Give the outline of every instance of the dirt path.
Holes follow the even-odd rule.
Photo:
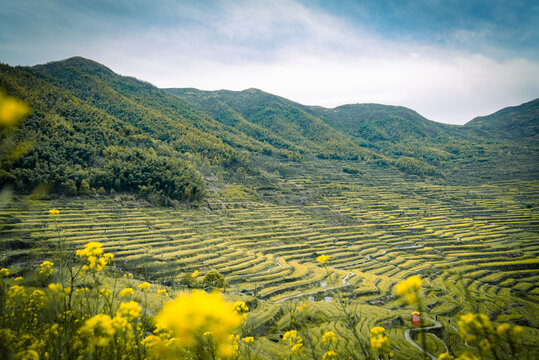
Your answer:
[[[269,268],[261,272],[250,274],[243,275],[239,275],[239,277],[243,277],[243,278],[255,276],[259,275],[264,274],[278,268],[282,266],[279,257],[274,258],[276,262],[276,266]]]
[[[275,301],[275,303],[280,303],[289,300],[301,297],[306,296],[312,295],[320,293],[337,289],[345,287],[351,285],[348,283],[348,279],[353,276],[355,276],[355,273],[351,272],[350,271],[342,280],[342,285],[326,288],[319,290],[308,292],[298,294],[286,297],[279,300]]]
[[[442,324],[438,321],[436,320],[432,320],[434,321],[434,325],[430,326],[417,328],[413,329],[409,329],[405,330],[404,335],[406,341],[407,341],[413,346],[419,350],[423,353],[425,353],[430,359],[435,360],[437,359],[437,357],[431,353],[426,351],[418,344],[412,339],[411,334],[412,331],[416,332],[422,330],[426,332],[430,330],[432,330],[442,328]],[[442,342],[443,344],[447,351],[447,347],[443,341]]]

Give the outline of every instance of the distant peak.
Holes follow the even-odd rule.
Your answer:
[[[263,92],[259,89],[255,88],[249,88],[245,90],[243,90],[243,92],[248,93],[259,93]]]
[[[48,68],[52,68],[64,66],[71,66],[82,69],[89,70],[96,70],[104,72],[111,74],[115,74],[112,70],[105,66],[93,60],[89,59],[79,56],[76,56],[61,60],[49,62],[45,64],[35,65],[34,67],[38,68],[43,67]]]

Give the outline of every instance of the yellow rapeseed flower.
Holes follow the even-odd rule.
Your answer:
[[[143,291],[151,286],[150,285],[148,282],[144,282],[138,285],[139,289]]]
[[[40,268],[39,275],[48,276],[49,276],[53,273],[53,269],[52,268],[54,264],[53,262],[49,261],[44,261],[40,266]]]
[[[327,343],[331,343],[335,342],[336,338],[336,337],[335,333],[331,331],[328,331],[324,333],[322,337],[322,342]]]
[[[470,342],[475,341],[484,336],[492,330],[490,320],[485,314],[479,313],[469,313],[461,316],[458,322],[459,332],[460,334],[465,340]]]
[[[113,257],[113,254],[109,253],[103,254],[102,244],[98,242],[90,242],[86,244],[85,248],[76,251],[76,255],[86,260],[86,264],[82,267],[83,271],[94,270],[98,272],[103,270]]]
[[[79,329],[78,333],[88,341],[92,345],[102,347],[106,346],[110,341],[115,334],[115,330],[113,326],[112,320],[110,316],[105,314],[98,314],[93,317],[85,321],[85,324]]]
[[[122,302],[120,305],[119,314],[131,320],[132,319],[137,319],[140,317],[141,311],[142,310],[140,306],[137,302],[133,301],[128,301],[130,302]]]
[[[297,330],[291,330],[286,332],[283,336],[282,341],[287,342],[291,353],[295,353],[299,352],[302,348],[303,344],[303,340],[302,337],[297,334]]]
[[[522,335],[521,334],[523,330],[523,327],[518,325],[517,325],[513,327],[513,334],[516,336]]]
[[[157,290],[157,296],[167,297],[169,296],[166,289],[161,289]]]
[[[245,337],[241,339],[243,340],[242,341],[247,344],[250,344],[254,342],[254,337]]]
[[[321,255],[317,257],[317,262],[321,263],[322,264],[323,264],[330,259],[330,256],[328,255]]]
[[[8,269],[6,268],[1,268],[0,271],[0,279],[1,277],[5,277],[9,276],[10,273]]]
[[[9,298],[13,298],[23,296],[25,295],[25,288],[19,285],[13,285],[8,289],[7,294]]]
[[[100,292],[99,297],[111,297],[112,293],[113,292],[109,289],[109,285],[107,284],[106,283],[103,289],[100,289]]]
[[[286,341],[290,339],[295,339],[297,336],[297,330],[291,330],[284,333],[282,340],[285,341]]]
[[[481,360],[480,358],[475,355],[471,353],[466,351],[467,352],[462,353],[458,358],[458,360]]]
[[[454,360],[455,358],[453,356],[446,352],[447,353],[443,353],[438,356],[437,360]]]
[[[63,290],[63,286],[61,284],[57,283],[52,283],[48,285],[48,287],[53,293],[57,293],[62,291]]]
[[[14,359],[20,360],[18,359],[25,360],[39,360],[39,355],[36,350],[30,349],[26,349],[18,352],[14,355]]]
[[[6,96],[2,93],[0,93],[0,126],[5,127],[12,127],[16,125],[19,121],[29,114],[29,110],[28,106],[19,100],[12,97]]]
[[[82,287],[84,288],[80,288],[75,291],[75,295],[77,295],[78,296],[83,294],[89,292],[89,289],[86,287]]]
[[[247,312],[249,309],[246,305],[244,301],[238,301],[233,304],[234,309],[239,313]]]
[[[15,278],[14,281],[16,284],[20,284],[23,280],[23,277],[21,276],[19,276]]]
[[[191,276],[194,278],[195,278],[199,275],[199,271],[197,270],[195,270],[192,274]]]
[[[201,291],[195,291],[191,293],[178,296],[171,302],[165,305],[162,310],[156,317],[156,326],[160,329],[169,329],[174,333],[178,346],[187,346],[193,343],[196,337],[202,335],[205,331],[210,331],[212,335],[212,339],[219,353],[225,353],[229,351],[227,341],[228,335],[238,328],[242,323],[242,316],[235,311],[233,306],[225,301],[219,293],[214,293],[208,294]]]
[[[416,275],[414,275],[405,280],[398,283],[395,287],[395,291],[397,295],[403,297],[404,301],[409,304],[413,304],[418,302],[419,298],[418,296],[422,281],[420,277]]]
[[[322,360],[337,360],[337,353],[335,351],[331,350],[330,350],[323,354]]]
[[[385,334],[385,328],[378,326],[371,329],[369,335],[371,348],[376,350],[383,351],[389,348],[389,339]]]
[[[379,326],[377,326],[371,329],[370,330],[370,334],[376,335],[380,334],[384,334],[386,330],[384,329],[386,328]]]
[[[489,340],[485,338],[484,338],[479,342],[479,346],[483,351],[487,351],[490,350],[491,346],[491,344]]]
[[[126,288],[120,291],[120,296],[123,298],[130,296],[133,296],[135,294],[133,289],[131,288]]]
[[[56,215],[60,214],[60,211],[56,209],[51,209],[48,211],[49,215]]]

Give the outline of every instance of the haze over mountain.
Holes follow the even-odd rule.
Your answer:
[[[1,64],[0,87],[9,94],[27,101],[32,109],[32,114],[16,133],[16,141],[32,139],[32,148],[17,161],[3,163],[0,180],[1,184],[14,183],[19,191],[23,191],[48,181],[56,192],[75,194],[101,188],[103,193],[128,191],[164,199],[193,200],[202,199],[204,192],[204,176],[225,172],[233,180],[237,173],[246,173],[254,179],[260,179],[264,170],[257,159],[264,158],[279,162],[301,163],[311,159],[343,161],[355,169],[367,166],[397,169],[405,174],[432,177],[438,181],[468,181],[506,176],[522,171],[533,176],[537,173],[538,100],[500,111],[487,117],[474,119],[464,126],[447,125],[428,120],[412,110],[403,107],[373,104],[344,105],[331,109],[315,106],[307,106],[255,89],[240,91],[202,91],[190,88],[180,89],[160,89],[146,82],[116,74],[105,66],[80,57],[29,67],[12,67]],[[522,145],[523,137],[530,141]]]

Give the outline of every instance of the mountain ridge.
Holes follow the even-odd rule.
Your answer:
[[[204,191],[200,174],[207,178],[224,175],[225,182],[243,181],[247,177],[252,181],[267,182],[265,163],[290,163],[297,167],[304,161],[346,161],[348,169],[366,166],[397,169],[407,176],[431,177],[437,181],[470,181],[489,177],[512,176],[523,169],[536,174],[537,166],[528,166],[537,162],[537,146],[533,142],[523,146],[503,132],[503,122],[515,118],[518,131],[535,128],[539,111],[535,99],[531,104],[501,110],[485,120],[476,120],[465,126],[441,124],[427,119],[413,110],[399,106],[375,104],[348,104],[329,109],[319,106],[307,106],[257,89],[204,91],[193,88],[160,89],[147,82],[117,74],[102,64],[80,57],[29,67],[0,66],[0,85],[6,93],[23,99],[35,110],[16,135],[20,139],[30,135],[37,139],[36,147],[14,164],[4,166],[0,178],[2,184],[19,179],[18,189],[27,189],[43,180],[52,182],[56,191],[75,193],[81,189],[103,187],[105,191],[132,191],[161,198],[171,196],[177,199],[199,199]],[[186,175],[181,181],[166,166],[166,158],[174,159],[178,171]],[[127,170],[129,166],[142,169],[135,175]],[[159,180],[159,175],[170,180],[166,186]]]

